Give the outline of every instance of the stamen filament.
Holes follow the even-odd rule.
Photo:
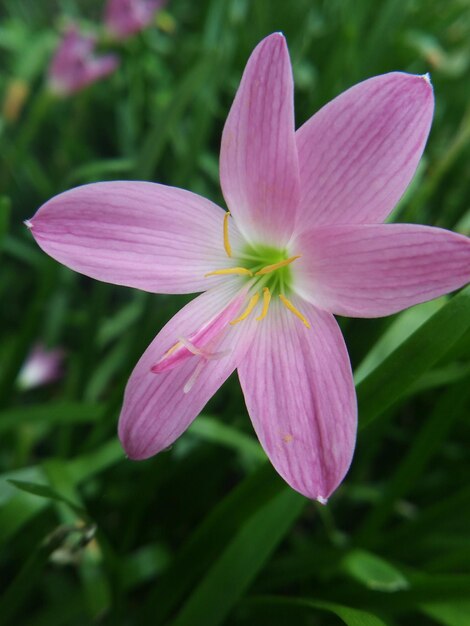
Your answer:
[[[229,323],[232,325],[234,325],[246,319],[250,314],[258,302],[259,298],[259,294],[257,291],[250,299],[250,300],[245,310],[239,317]]]
[[[240,267],[229,268],[216,270],[205,274],[205,278],[206,277],[217,275],[236,275],[249,276],[253,276],[252,271],[246,268]]]
[[[263,275],[271,272],[288,265],[297,259],[300,258],[300,255],[297,255],[284,260],[277,263],[266,266],[260,270],[255,273],[255,275]]]
[[[232,250],[229,239],[229,218],[231,214],[230,211],[227,211],[224,216],[223,229],[223,236],[224,246],[227,256],[231,258],[232,256]]]
[[[310,330],[311,326],[307,319],[305,317],[283,294],[279,294],[279,298],[289,311],[290,311],[300,319],[305,326]]]
[[[194,371],[187,382],[186,383],[183,388],[183,393],[186,394],[191,390],[200,374],[205,364],[205,360],[201,359],[196,366],[195,370]]]
[[[271,295],[270,291],[268,287],[264,287],[266,288],[263,288],[263,306],[261,314],[256,318],[257,322],[262,320],[266,317],[271,299]]]

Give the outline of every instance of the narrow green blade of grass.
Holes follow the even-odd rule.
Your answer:
[[[52,403],[47,404],[33,405],[22,407],[17,407],[4,410],[0,412],[0,433],[15,429],[24,424],[41,425],[54,425],[68,423],[86,423],[98,421],[102,416],[104,412],[104,407],[96,404],[83,404],[71,402],[62,402]]]
[[[206,416],[200,416],[194,421],[189,430],[190,433],[203,440],[211,442],[233,449],[249,460],[258,463],[262,462],[266,460],[266,456],[260,445],[255,438],[241,432],[237,429],[229,425],[222,423],[216,419]]]
[[[80,553],[80,559],[78,563],[78,571],[89,614],[92,619],[104,614],[111,604],[111,592],[109,582],[103,568],[103,558],[98,535],[92,543],[84,546]],[[82,510],[85,514],[84,518],[90,525],[91,521],[89,514],[84,511],[84,506],[77,491],[75,481],[66,463],[58,459],[51,459],[44,464],[44,470],[50,483],[56,491],[67,495],[62,499],[68,504],[72,502],[80,502],[80,507],[71,509],[63,506],[60,500],[55,501],[57,512],[63,523],[72,523],[81,526],[83,522]],[[80,517],[76,519],[77,512]]]
[[[425,419],[422,429],[412,443],[409,451],[399,465],[381,493],[380,499],[364,521],[356,537],[357,541],[371,542],[379,529],[386,521],[391,513],[396,502],[400,497],[404,497],[416,484],[417,480],[427,467],[432,457],[440,447],[456,420],[467,415],[470,397],[470,386],[466,380],[458,384],[454,384],[445,394],[440,397],[431,414]]]
[[[87,516],[86,512],[78,505],[51,488],[49,485],[10,479],[9,482],[17,488],[27,493],[40,497],[58,501],[66,504],[75,514],[86,518]]]
[[[65,188],[101,180],[110,176],[125,176],[129,178],[129,174],[135,166],[134,161],[126,158],[116,158],[91,162],[81,166],[72,171],[65,182]]]
[[[290,598],[284,597],[259,596],[248,600],[246,604],[247,608],[264,609],[268,609],[274,613],[283,610],[285,614],[289,614],[289,622],[294,623],[295,616],[300,612],[308,616],[312,614],[316,615],[319,611],[332,613],[342,620],[346,626],[385,626],[385,622],[373,614],[369,612],[335,603],[321,601],[303,597]]]
[[[470,287],[467,287],[453,298],[410,336],[370,373],[362,381],[357,388],[360,425],[362,428],[383,413],[406,393],[413,383],[433,366],[464,334],[470,326]]]
[[[0,597],[0,612],[2,623],[6,625],[15,615],[18,610],[20,610],[29,591],[33,587],[37,580],[41,575],[51,555],[55,550],[59,549],[69,536],[86,532],[85,527],[81,530],[76,528],[65,525],[59,527],[47,537],[43,541],[24,564],[17,575],[8,586]]]
[[[7,541],[35,516],[51,504],[50,500],[38,497],[30,493],[22,492],[15,493],[14,488],[5,480],[9,479],[25,480],[39,484],[45,484],[48,480],[42,468],[38,467],[32,467],[7,473],[0,476],[0,497],[2,504],[0,511],[0,544]],[[125,458],[121,447],[118,441],[114,440],[92,452],[67,462],[66,467],[76,486],[83,481]]]
[[[137,158],[135,166],[135,175],[144,180],[151,180],[156,166],[171,135],[172,130],[177,126],[183,113],[191,103],[197,88],[209,78],[213,66],[210,58],[204,58],[193,64],[176,89],[172,99],[161,113],[157,114],[153,126],[149,132]]]
[[[172,562],[149,597],[147,604],[143,609],[143,616],[141,621],[145,623],[152,619],[155,624],[164,624],[174,610],[179,607],[184,599],[217,559],[241,527],[263,507],[285,490],[285,484],[268,463],[263,463],[254,473],[250,475],[210,512],[204,521],[189,537],[187,542],[174,557]],[[301,511],[297,510],[297,517]]]
[[[470,623],[470,599],[457,602],[449,603],[442,602],[438,603],[428,603],[420,605],[421,612],[444,626],[468,626]]]
[[[0,250],[2,250],[3,246],[4,239],[8,232],[9,228],[11,208],[11,203],[10,199],[6,196],[2,195],[0,198]]]
[[[291,528],[306,504],[306,500],[288,488],[286,488],[269,502],[258,509],[254,515],[246,521],[221,554],[212,567],[191,595],[173,622],[174,626],[216,626],[223,623],[233,607],[249,586],[280,542]]]
[[[406,589],[409,585],[407,580],[403,573],[394,566],[382,558],[372,553],[356,549],[349,552],[344,558],[342,562],[343,569],[353,578],[367,587],[371,589],[387,592],[394,592],[401,589]]]

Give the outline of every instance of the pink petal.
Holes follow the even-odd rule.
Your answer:
[[[288,241],[293,231],[299,196],[299,177],[297,151],[295,143],[292,71],[286,42],[282,34],[276,33],[266,38],[256,47],[249,60],[223,131],[220,160],[220,172],[223,194],[240,230],[248,240],[282,246]]]
[[[248,410],[260,441],[276,470],[293,488],[308,497],[324,502],[341,482],[350,465],[355,443],[357,412],[354,387],[348,354],[339,328],[333,317],[294,297],[294,304],[310,322],[312,328],[308,329],[278,301],[273,301],[267,317],[259,323],[259,328],[246,356],[239,368],[239,375]]]
[[[432,87],[428,77],[395,72],[369,79],[354,86],[329,103],[301,127],[296,133],[302,192],[299,211],[305,228],[333,223],[374,223],[383,221],[402,195],[412,178],[423,151],[432,120],[434,100]]]
[[[296,290],[315,305],[336,314],[360,317],[375,317],[391,314],[411,306],[434,298],[462,287],[470,280],[470,238],[443,229],[409,224],[376,225],[326,226],[303,234],[295,245],[296,253],[302,255],[293,268]]]
[[[177,366],[154,374],[153,368],[181,337],[187,337],[234,305],[239,310],[243,300],[237,299],[236,288],[230,283],[200,295],[173,317],[160,332],[141,358],[130,377],[126,390],[119,425],[119,436],[126,453],[133,459],[148,458],[169,446],[183,433],[213,395],[235,368],[246,350],[254,320],[248,320],[232,327],[227,323],[233,317],[226,316],[225,329],[216,328],[220,333],[219,340],[214,343],[214,327],[211,333],[211,349],[220,353],[220,358],[205,360],[196,354],[181,360]]]
[[[106,76],[115,71],[119,64],[119,59],[116,55],[112,54],[94,56],[94,50],[96,43],[96,38],[92,35],[81,33],[76,26],[72,24],[64,35],[51,61],[48,73],[48,86],[55,93],[62,96],[67,96],[79,91],[94,82]]]
[[[202,356],[206,359],[216,358],[224,354],[219,351],[214,351],[214,348],[220,344],[219,340],[221,335],[227,328],[229,323],[236,318],[246,298],[247,288],[240,291],[225,307],[187,335],[178,337],[178,341],[171,346],[151,368],[152,373],[159,373],[171,370],[197,355]]]
[[[151,23],[157,10],[165,4],[164,0],[108,0],[105,11],[104,21],[106,27],[110,33],[118,39],[123,40],[143,29]]]
[[[42,343],[36,343],[19,371],[17,383],[22,390],[27,390],[53,382],[62,377],[64,373],[64,366],[65,352],[62,348],[48,349]]]
[[[106,77],[115,71],[119,65],[120,61],[118,56],[113,54],[108,54],[93,58],[88,63],[81,87],[85,87],[87,85]]]
[[[146,182],[106,182],[82,186],[58,195],[46,203],[27,224],[40,247],[52,257],[71,268],[88,276],[116,284],[129,286],[152,292],[171,293],[186,293],[204,290],[220,282],[218,277],[205,278],[205,274],[213,270],[235,264],[227,256],[223,247],[223,223],[224,211],[206,199],[184,190]],[[236,247],[237,237],[232,222],[231,244]]]

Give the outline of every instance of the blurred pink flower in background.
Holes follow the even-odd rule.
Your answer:
[[[114,72],[119,64],[119,58],[113,54],[109,54],[98,56],[94,55],[96,43],[96,38],[92,35],[80,33],[77,27],[72,25],[66,31],[53,57],[49,68],[48,77],[49,88],[58,95],[67,96],[79,91]]]
[[[165,4],[165,0],[108,0],[105,11],[105,25],[110,34],[117,39],[125,39],[142,30],[148,26],[152,21],[157,10]]]
[[[65,354],[64,350],[60,348],[48,349],[44,347],[42,343],[37,343],[32,349],[19,372],[17,383],[20,389],[27,390],[48,384],[57,380],[63,376],[63,365]]]

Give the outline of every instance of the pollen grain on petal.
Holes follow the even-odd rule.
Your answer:
[[[279,298],[289,311],[290,311],[300,319],[305,326],[309,329],[312,328],[310,324],[303,314],[293,305],[291,301],[286,298],[283,294],[279,294]]]
[[[232,320],[229,324],[234,325],[246,319],[250,314],[251,313],[258,302],[259,298],[259,294],[257,291],[250,299],[250,300],[245,310],[239,317],[234,320]]]
[[[224,216],[223,229],[223,234],[224,248],[228,257],[232,258],[232,249],[230,244],[229,235],[229,219],[231,214],[230,211],[227,211]]]
[[[300,255],[297,255],[284,260],[277,263],[266,266],[260,270],[256,272],[255,276],[256,275],[262,275],[267,274],[278,269],[286,266],[290,264],[297,259],[300,258]]]
[[[266,317],[271,299],[271,293],[268,287],[264,287],[263,290],[263,306],[261,314],[256,318],[257,322],[262,320]]]
[[[230,268],[215,270],[205,274],[205,277],[220,275],[232,275],[251,276],[254,274],[249,269],[241,267],[234,267]]]

